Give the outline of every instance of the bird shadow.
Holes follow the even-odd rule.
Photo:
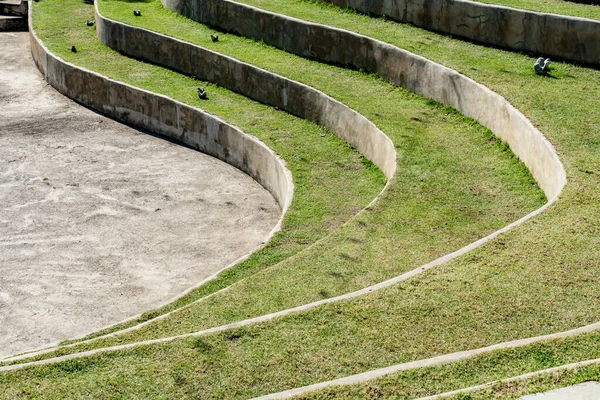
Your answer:
[[[552,69],[549,69],[544,76],[545,77],[552,79],[561,79],[551,73]]]

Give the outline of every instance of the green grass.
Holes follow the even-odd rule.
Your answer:
[[[571,1],[565,0],[471,0],[471,1],[508,7],[539,12],[556,14],[591,19],[600,20],[600,5],[592,3],[599,0],[575,0]],[[318,3],[323,4],[321,0],[300,0],[312,3]],[[593,4],[583,4],[587,2]]]
[[[470,387],[588,359],[600,358],[600,332],[569,338],[538,343],[520,348],[494,351],[486,354],[439,366],[416,369],[391,375],[363,384],[333,387],[295,397],[295,399],[381,399],[385,398],[404,399],[413,399]],[[521,383],[500,384],[495,387],[472,393],[470,398],[467,394],[448,397],[462,400],[488,398],[515,398],[529,392],[543,391],[560,385],[573,384],[592,379],[600,380],[600,365],[585,368],[578,373],[568,372],[553,374],[551,380],[546,376],[528,380],[525,385]]]
[[[591,381],[600,381],[600,364],[584,367],[572,370],[567,370],[540,376],[523,381],[500,384],[498,384],[488,389],[478,391],[460,396],[453,397],[458,400],[511,399],[517,399],[524,395],[529,394],[538,393]]]
[[[227,291],[135,332],[79,346],[81,350],[190,332],[276,311],[354,290],[405,272],[471,242],[527,213],[542,204],[543,196],[522,164],[515,159],[505,145],[494,139],[490,132],[453,111],[397,88],[373,76],[304,60],[249,40],[230,35],[222,35],[220,41],[214,45],[210,39],[212,30],[176,16],[160,7],[158,2],[139,5],[145,18],[136,20],[165,33],[172,33],[169,27],[173,27],[179,37],[220,48],[229,54],[316,87],[343,101],[373,120],[393,139],[399,152],[398,173],[389,190],[373,208],[323,241],[297,255],[236,284]],[[129,15],[130,4],[112,1],[101,3],[102,10],[110,17]],[[356,88],[351,93],[345,89],[349,84]],[[63,354],[74,350],[64,349],[53,354]]]
[[[591,1],[589,0],[584,0],[580,2],[577,0],[570,1],[566,0],[475,0],[481,2],[534,11],[539,12],[551,13],[590,19],[600,20],[600,5],[588,4],[582,4],[586,1]]]
[[[369,203],[383,187],[386,179],[377,168],[373,168],[361,154],[322,127],[250,100],[215,85],[185,77],[173,72],[129,59],[109,50],[95,39],[95,30],[85,25],[85,19],[93,19],[93,7],[78,1],[56,3],[49,0],[40,4],[40,13],[35,16],[36,33],[62,58],[139,87],[164,94],[218,115],[262,140],[284,158],[293,175],[295,190],[293,203],[285,218],[283,228],[264,249],[254,254],[246,261],[222,273],[219,277],[176,302],[160,309],[149,312],[138,320],[121,326],[129,326],[180,306],[225,287],[233,282],[289,257],[330,233]],[[198,86],[206,87],[210,96],[210,101],[200,101],[195,93]],[[71,45],[76,45],[78,52],[74,54],[70,52]],[[72,18],[64,18],[65,12],[71,13]]]
[[[567,170],[569,182],[559,202],[543,215],[461,258],[394,287],[352,300],[333,304],[266,323],[193,340],[183,340],[0,375],[0,395],[9,398],[21,393],[42,398],[78,397],[167,398],[240,398],[287,389],[394,364],[524,337],[560,331],[597,321],[600,314],[599,234],[600,138],[600,72],[556,62],[553,80],[533,75],[529,57],[482,47],[385,21],[291,0],[252,2],[285,13],[354,30],[404,47],[459,70],[503,94],[541,129],[556,147]],[[429,241],[423,249],[435,252],[441,242],[433,236],[440,231],[453,234],[461,229],[436,222],[434,233],[424,230],[430,218],[446,217],[448,203],[461,194],[449,191],[429,213],[422,203],[435,204],[435,194],[461,180],[460,172],[476,161],[488,142],[484,133],[468,136],[478,144],[477,153],[456,143],[459,136],[450,135],[457,117],[443,108],[411,116],[421,119],[397,135],[384,128],[400,148],[399,164],[409,181],[398,178],[379,204],[342,230],[349,233],[330,240],[344,252],[318,253],[318,264],[307,270],[304,280],[316,285],[313,277],[329,265],[320,261],[338,256],[333,268],[324,271],[337,279],[339,265],[350,265],[352,272],[372,254],[382,262],[372,264],[380,269],[395,268],[412,252],[403,235],[382,235],[407,230]],[[387,207],[396,208],[392,195],[412,205],[418,225],[403,215],[385,214]],[[446,132],[417,129],[419,122],[438,120]],[[298,289],[294,280],[278,298],[283,302]],[[409,103],[395,107],[395,112],[374,121],[380,126]],[[379,251],[362,252],[370,242],[383,242]],[[223,312],[221,308],[208,303],[206,313]],[[463,221],[462,229],[471,224],[450,214],[451,221]],[[585,349],[571,359],[588,358]],[[255,276],[276,277],[268,275],[275,267]],[[387,85],[391,94],[404,92]],[[478,185],[477,178],[471,177],[466,183]],[[259,311],[264,305],[247,304]],[[416,191],[404,192],[406,183]],[[420,386],[420,391],[428,387],[425,379]],[[493,141],[488,148],[500,150]],[[353,247],[355,237],[361,245]],[[450,156],[452,163],[441,162]]]

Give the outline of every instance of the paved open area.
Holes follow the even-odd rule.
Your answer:
[[[281,211],[270,194],[244,173],[213,158],[112,121],[74,103],[47,85],[30,57],[28,33],[0,33],[0,356],[6,356],[88,333],[165,303],[259,245],[277,222]]]
[[[531,395],[524,396],[519,400],[596,400],[600,399],[600,383],[596,382],[586,382],[581,384],[540,393]]]

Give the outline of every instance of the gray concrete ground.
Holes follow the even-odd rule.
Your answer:
[[[540,393],[521,397],[520,400],[596,400],[600,399],[600,383],[596,382],[586,382],[581,384]]]
[[[164,303],[258,246],[277,222],[281,212],[272,196],[252,179],[238,170],[211,157],[135,130],[101,116],[72,102],[47,85],[31,60],[27,33],[0,33],[0,357],[28,350],[93,331]]]

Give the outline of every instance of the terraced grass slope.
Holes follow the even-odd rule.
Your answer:
[[[343,12],[332,8],[281,0],[266,5],[299,16],[343,25],[389,42],[416,48],[430,58],[454,67],[503,94],[532,119],[556,146],[566,166],[570,181],[560,201],[546,214],[455,261],[394,287],[369,295],[243,329],[160,345],[148,346],[45,367],[38,367],[0,376],[0,384],[7,396],[23,392],[28,394],[71,397],[85,393],[100,396],[178,397],[246,397],[303,385],[401,362],[574,327],[595,321],[598,315],[597,232],[597,182],[600,165],[593,155],[598,151],[599,102],[598,71],[557,64],[554,80],[534,76],[530,71],[531,60],[523,56],[463,43],[408,27]],[[384,237],[368,219],[388,205],[385,201],[394,193],[393,186],[376,207],[358,218],[368,228],[366,237]],[[587,357],[595,348],[590,345],[574,358]],[[436,389],[422,382],[419,390],[431,392]],[[375,252],[376,256],[386,261],[385,252]],[[516,360],[516,364],[526,368],[533,366]],[[411,145],[419,141],[410,137]]]
[[[36,31],[60,57],[120,80],[159,93],[165,94],[218,115],[242,128],[246,132],[260,138],[284,158],[293,174],[295,186],[294,202],[285,219],[285,227],[264,249],[236,268],[226,271],[219,280],[213,281],[176,304],[181,304],[202,295],[219,289],[231,282],[287,258],[334,230],[369,203],[383,189],[385,178],[378,169],[356,151],[323,128],[311,123],[257,103],[219,87],[123,57],[101,45],[95,38],[95,28],[85,26],[86,19],[93,19],[93,6],[75,1],[40,5],[40,13],[35,16]],[[199,101],[195,89],[200,86],[206,87],[209,93],[210,101]],[[64,12],[72,13],[73,19],[65,20]],[[71,45],[76,45],[77,54],[70,52]]]
[[[562,371],[550,372],[526,379],[502,383],[495,384],[490,387],[469,391],[468,394],[471,398],[484,399],[513,399],[518,398],[527,394],[540,393],[555,389],[562,388],[587,382],[600,380],[600,365],[594,364],[574,369],[570,369]],[[459,394],[452,396],[456,399],[465,398],[466,394]]]
[[[398,174],[390,189],[372,210],[314,247],[283,263],[239,284],[227,291],[134,333],[78,347],[79,350],[185,333],[271,312],[342,293],[375,283],[413,268],[470,242],[518,218],[542,203],[540,195],[529,196],[527,205],[517,205],[513,192],[536,190],[527,171],[508,155],[505,147],[499,146],[489,133],[458,116],[451,110],[440,108],[372,77],[356,72],[310,62],[247,40],[228,35],[220,39],[219,44],[230,49],[240,49],[234,54],[242,58],[269,60],[270,69],[297,78],[347,102],[367,116],[379,119],[386,132],[394,138],[402,152]],[[210,42],[210,30],[158,8],[156,3],[141,8],[143,16],[156,15],[155,26],[176,26],[181,32],[186,25],[189,34],[204,32]],[[351,83],[357,89],[351,93],[345,90]],[[300,65],[304,73],[298,75]]]
[[[600,20],[600,4],[595,0],[543,0],[545,1],[532,0],[475,0],[485,3],[498,5],[540,12],[571,16],[591,19]]]
[[[415,399],[439,393],[445,393],[524,374],[579,362],[600,356],[600,334],[596,332],[575,337],[542,342],[521,348],[497,351],[448,364],[425,368],[413,369],[361,384],[333,387],[295,397],[295,399],[323,399],[327,398],[348,399],[382,398]],[[543,391],[558,387],[579,383],[590,380],[600,380],[599,363],[573,370],[557,371],[528,379],[523,382],[498,383],[482,390],[476,390],[448,397],[448,399],[515,399],[527,393]]]

